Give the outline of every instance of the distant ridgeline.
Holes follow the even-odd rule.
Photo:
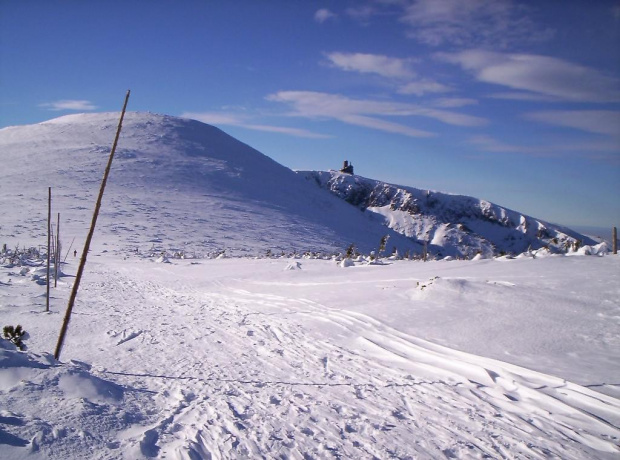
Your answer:
[[[470,257],[476,254],[487,256],[505,254],[515,254],[547,247],[554,252],[564,252],[584,244],[596,244],[593,240],[569,229],[542,221],[476,198],[389,184],[379,181],[353,175],[352,165],[346,160],[341,171],[307,171],[299,173],[361,210],[382,216],[385,225],[421,244],[426,244],[432,253],[439,256],[463,256]]]

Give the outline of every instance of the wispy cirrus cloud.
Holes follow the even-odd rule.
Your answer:
[[[518,91],[509,91],[507,92],[500,92],[486,95],[486,97],[494,99],[519,100],[517,101],[548,102],[561,102],[561,98],[555,97],[534,93]]]
[[[576,64],[560,59],[541,55],[523,54],[508,54],[478,50],[468,50],[463,52],[453,53],[437,53],[435,58],[458,65],[464,70],[471,73],[479,81],[508,87],[515,90],[524,91],[565,101],[606,103],[620,101],[620,79],[608,76],[594,69]]]
[[[364,5],[358,5],[350,7],[345,10],[346,14],[353,19],[364,25],[368,24],[371,18],[379,13],[380,9],[370,4],[366,4]]]
[[[89,111],[97,109],[98,107],[94,105],[94,104],[87,100],[61,100],[53,102],[39,104],[39,107],[54,111],[70,110],[71,111]]]
[[[431,132],[410,127],[405,125],[384,120],[375,117],[371,117],[363,115],[349,114],[351,115],[342,115],[335,118],[341,121],[348,124],[369,128],[386,132],[399,134],[411,137],[432,137],[436,135]]]
[[[608,141],[600,142],[580,142],[567,144],[529,145],[521,145],[503,142],[492,136],[484,134],[469,137],[466,142],[475,146],[481,151],[491,153],[512,153],[530,155],[563,157],[570,153],[593,159],[608,161],[612,160],[616,163],[620,158],[620,144]]]
[[[315,21],[321,23],[321,24],[329,20],[335,20],[337,17],[337,15],[328,9],[324,8],[323,8],[316,11],[314,17]]]
[[[297,137],[318,139],[331,138],[332,136],[322,134],[299,128],[260,124],[256,124],[249,121],[244,117],[235,114],[216,112],[184,112],[181,116],[185,118],[189,118],[209,124],[216,125],[235,126],[251,130],[278,133]]]
[[[551,110],[526,113],[524,116],[526,119],[562,127],[567,127],[597,134],[601,134],[611,136],[616,138],[620,138],[620,111],[602,110]],[[617,145],[620,149],[620,144]]]
[[[397,81],[398,86],[397,91],[400,94],[421,96],[430,93],[440,93],[453,91],[453,88],[429,78],[420,78],[413,68],[413,64],[418,61],[413,58],[397,58],[384,55],[360,53],[331,52],[326,54],[331,66],[339,69],[345,71],[367,74],[374,74]]]
[[[415,74],[411,67],[413,60],[409,59],[394,58],[383,55],[360,53],[351,53],[334,52],[325,54],[329,60],[331,65],[342,70],[363,73],[372,73],[391,78],[413,78]]]
[[[215,125],[239,125],[244,123],[241,117],[229,113],[215,112],[185,112],[180,116],[187,118],[203,122],[204,123]]]
[[[545,41],[554,35],[553,29],[538,27],[530,18],[526,7],[511,0],[414,0],[400,3],[403,9],[400,20],[409,26],[408,36],[428,45],[437,46],[448,44],[468,47],[486,45],[505,47],[512,43]]]
[[[468,139],[468,143],[477,146],[481,150],[486,152],[503,153],[534,153],[529,146],[527,147],[504,143],[491,136],[484,134],[472,136]]]
[[[462,107],[470,105],[477,105],[478,103],[477,99],[467,98],[458,98],[440,98],[433,101],[433,106],[441,108],[455,108]]]
[[[443,93],[453,91],[453,88],[438,82],[434,80],[425,78],[418,80],[409,82],[398,89],[398,93],[403,94],[411,94],[419,96],[430,93]]]
[[[379,117],[422,117],[434,119],[446,124],[471,127],[485,125],[488,121],[482,118],[445,110],[425,107],[413,104],[363,99],[353,99],[342,95],[307,91],[283,91],[267,96],[270,101],[285,103],[293,107],[293,111],[288,115],[310,118],[318,118],[335,119],[345,123],[415,137],[432,137],[435,133],[386,120]]]

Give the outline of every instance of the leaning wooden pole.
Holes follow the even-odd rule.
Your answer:
[[[47,259],[46,292],[46,312],[49,312],[50,308],[50,267],[51,245],[51,187],[48,187],[48,227],[47,250]]]
[[[116,134],[108,161],[102,180],[91,223],[90,229],[85,242],[79,266],[69,299],[67,308],[62,325],[54,355],[55,359],[59,360],[74,303],[79,287],[87,257],[90,245],[94,232],[106,184],[122,127],[122,123],[130,94],[130,90],[128,90],[125,99],[117,129]]]

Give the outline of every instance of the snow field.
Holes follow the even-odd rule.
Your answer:
[[[393,263],[389,265],[341,267],[330,261],[225,259],[209,261],[174,261],[168,264],[96,254],[89,260],[60,364],[42,352],[53,350],[72,279],[64,276],[54,294],[51,314],[42,313],[44,289],[14,268],[0,268],[0,312],[4,323],[22,324],[29,333],[27,354],[0,349],[0,440],[8,458],[434,458],[616,458],[620,452],[620,403],[617,391],[620,309],[618,257],[551,257],[539,259]]]

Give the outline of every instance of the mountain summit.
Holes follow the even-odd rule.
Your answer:
[[[127,113],[106,190],[94,242],[124,249],[162,248],[209,253],[225,251],[233,255],[286,251],[342,251],[353,242],[364,252],[375,249],[386,232],[392,236],[390,243],[402,249],[415,245],[409,239],[383,226],[380,220],[363,213],[329,193],[310,184],[299,175],[218,129],[197,121],[149,113]],[[53,188],[53,213],[61,212],[61,230],[65,238],[76,237],[76,248],[80,246],[87,231],[99,186],[118,122],[118,113],[68,115],[35,125],[11,127],[0,130],[0,148],[5,166],[0,173],[0,204],[3,216],[0,237],[10,244],[41,244],[47,228],[47,186]]]

